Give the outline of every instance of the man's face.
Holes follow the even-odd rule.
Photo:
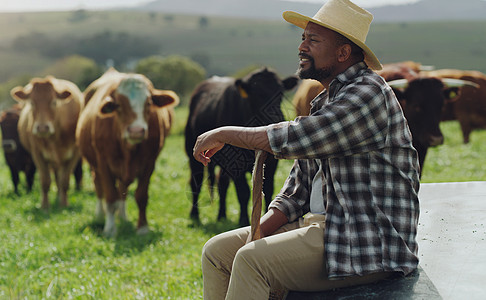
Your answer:
[[[297,73],[301,79],[314,79],[320,81],[322,81],[334,75],[335,66],[337,62],[336,32],[311,22],[309,22],[302,36],[302,41],[299,47],[299,66]]]

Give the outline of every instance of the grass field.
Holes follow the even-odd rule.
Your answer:
[[[157,163],[156,170],[152,177],[149,193],[148,220],[153,232],[139,237],[135,233],[137,210],[133,195],[135,185],[131,185],[127,202],[128,222],[119,223],[121,230],[115,239],[106,239],[101,235],[102,225],[93,221],[95,201],[94,188],[85,165],[84,185],[81,191],[70,191],[70,206],[64,210],[54,201],[56,188],[52,187],[50,197],[52,206],[49,214],[40,210],[39,182],[35,183],[33,192],[26,195],[24,183],[20,186],[21,196],[14,195],[9,173],[2,154],[0,163],[0,299],[198,299],[202,297],[202,277],[200,269],[200,252],[205,241],[217,233],[237,227],[239,209],[233,185],[228,194],[228,221],[216,222],[218,201],[210,201],[207,189],[203,190],[200,201],[202,225],[194,226],[189,218],[191,203],[188,164],[183,147],[184,140],[182,132],[187,113],[187,109],[177,109],[178,120]],[[469,145],[463,145],[459,127],[455,121],[441,124],[446,138],[445,144],[431,150],[427,157],[422,182],[470,181],[486,180],[486,131],[473,132]],[[275,184],[277,191],[282,184],[291,165],[291,161],[280,161]]]

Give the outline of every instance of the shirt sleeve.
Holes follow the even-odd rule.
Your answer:
[[[276,208],[281,211],[286,215],[290,222],[294,221],[305,214],[310,211],[310,195],[312,180],[318,169],[317,163],[313,160],[295,160],[290,173],[282,188],[273,201],[270,203],[269,208]]]
[[[334,97],[311,115],[304,117],[298,117],[294,121],[278,123],[269,127],[267,133],[273,153],[277,158],[292,159],[326,158],[356,154],[384,147],[387,133],[388,123],[385,92],[377,85],[361,82],[347,85],[337,92]]]

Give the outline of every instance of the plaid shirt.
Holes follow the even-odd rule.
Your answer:
[[[283,187],[270,206],[282,210],[291,222],[309,212],[310,196],[313,178],[319,168],[315,160],[320,160],[323,168],[322,191],[326,211],[325,250],[329,277],[360,275],[381,271],[397,271],[408,274],[418,266],[416,234],[419,215],[418,191],[419,187],[419,168],[417,154],[412,145],[412,137],[398,101],[391,89],[382,78],[368,69],[364,63],[358,63],[336,77],[327,89],[312,101],[311,115],[297,118],[293,121],[274,124],[267,132],[272,149],[278,158],[295,159],[294,165]]]

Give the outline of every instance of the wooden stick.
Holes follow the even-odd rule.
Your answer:
[[[260,221],[262,209],[262,200],[264,196],[263,191],[264,165],[265,160],[267,156],[267,152],[262,150],[257,150],[255,153],[255,163],[252,175],[252,201],[253,205],[251,219],[251,241],[257,240],[261,238],[260,227]]]

